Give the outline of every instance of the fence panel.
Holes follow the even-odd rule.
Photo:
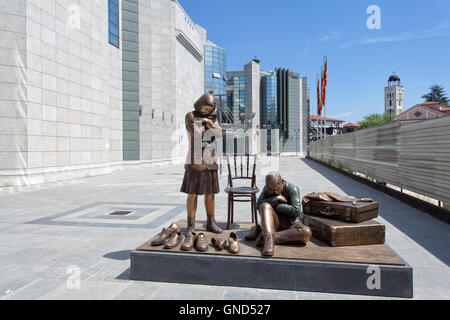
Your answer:
[[[310,157],[317,160],[343,166],[347,169],[365,174],[378,180],[402,187],[429,197],[450,203],[450,116],[436,119],[407,124],[396,122],[343,135],[331,137],[310,143]]]

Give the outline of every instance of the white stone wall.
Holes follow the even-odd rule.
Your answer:
[[[174,24],[173,3],[169,0],[155,0],[148,2],[140,1],[139,6],[140,59],[140,103],[143,108],[143,113],[140,119],[140,140],[141,160],[148,160],[168,158],[164,151],[166,147],[167,137],[169,130],[165,130],[171,119],[171,113],[175,105],[175,97],[172,91],[175,84],[175,71]]]
[[[163,160],[185,159],[186,149],[179,144],[180,125],[184,124],[185,114],[193,109],[194,102],[204,93],[204,74],[203,49],[206,42],[206,31],[195,24],[187,15],[176,0],[139,1],[139,72],[140,92],[139,97],[142,114],[140,118],[140,161],[123,162],[122,40],[120,50],[108,43],[108,0],[83,1],[79,0],[0,0],[0,179],[0,186],[28,185],[106,173],[129,166],[151,163],[160,164]],[[179,39],[180,32],[184,35],[184,42]]]
[[[180,125],[184,125],[186,113],[193,110],[193,103],[203,94],[204,82],[203,70],[204,66],[203,58],[199,61],[176,37],[181,31],[193,45],[203,53],[203,47],[206,42],[206,36],[187,15],[176,0],[153,0],[149,2],[140,1],[140,103],[143,108],[143,114],[140,121],[140,129],[141,161],[165,159],[184,159],[187,149],[179,145]]]
[[[141,159],[152,159],[152,107],[152,57],[153,53],[152,48],[151,20],[152,14],[152,1],[139,1],[139,83],[139,94],[140,104],[142,108],[142,115],[140,118],[140,155]]]
[[[101,0],[84,1],[66,0],[34,0],[10,1],[0,0],[0,11],[13,10],[23,16],[15,16],[14,21],[21,21],[20,26],[21,36],[15,31],[16,36],[7,42],[2,36],[1,47],[9,42],[12,49],[6,59],[11,61],[11,53],[21,60],[21,89],[5,90],[10,95],[14,92],[27,92],[21,95],[22,102],[18,104],[16,98],[15,110],[19,105],[27,112],[21,116],[21,124],[5,130],[12,132],[21,132],[22,138],[20,156],[10,157],[9,164],[0,163],[0,170],[5,176],[1,185],[20,185],[62,180],[104,172],[104,167],[112,162],[122,160],[122,95],[121,50],[108,43],[108,2]],[[0,32],[7,32],[8,25],[0,22]],[[5,169],[16,169],[25,168],[21,171],[5,172]],[[8,69],[8,77],[18,73]],[[19,166],[19,158],[23,159]]]
[[[176,80],[177,84],[175,120],[175,131],[172,135],[172,157],[177,157],[184,156],[188,149],[179,146],[179,127],[178,123],[184,123],[186,114],[187,113],[194,110],[194,104],[197,99],[200,98],[204,90],[204,74],[201,67],[201,62],[198,62],[184,47],[181,43],[177,41],[176,46],[177,56],[176,60],[177,74]]]
[[[0,0],[0,185],[13,185],[13,181],[7,175],[8,173],[21,171],[27,167],[28,161],[27,116],[27,82],[28,78],[26,70],[26,63],[27,59],[26,48],[26,17],[25,19],[26,5],[25,0],[20,0],[14,1],[14,5],[11,5],[11,1],[4,0]],[[34,100],[34,92],[31,92],[32,97]]]

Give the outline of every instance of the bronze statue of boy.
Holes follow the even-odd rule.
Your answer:
[[[271,172],[266,177],[266,184],[257,202],[257,206],[262,220],[261,226],[254,226],[246,236],[246,240],[255,240],[257,237],[257,246],[264,246],[262,255],[269,257],[274,255],[274,244],[296,243],[305,244],[311,239],[312,233],[310,228],[299,221],[301,214],[301,200],[298,187],[284,180],[278,172]]]

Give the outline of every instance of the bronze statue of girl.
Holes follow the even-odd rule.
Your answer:
[[[217,119],[213,114],[216,108],[216,104],[214,96],[210,94],[204,94],[194,105],[195,110],[186,114],[185,122],[190,144],[185,166],[185,172],[181,192],[188,194],[187,201],[188,226],[187,237],[195,232],[195,220],[197,208],[198,196],[205,195],[205,205],[207,216],[207,221],[206,230],[215,233],[222,233],[223,231],[216,225],[215,218],[215,194],[219,194],[218,166],[214,148],[212,146],[215,138],[221,136],[222,131]],[[186,241],[191,242],[187,238]]]

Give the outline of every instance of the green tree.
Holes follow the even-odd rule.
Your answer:
[[[428,102],[434,101],[443,103],[448,106],[449,101],[448,97],[445,94],[444,88],[441,86],[436,84],[431,87],[430,86],[430,91],[429,93],[422,96],[422,98],[426,99],[427,103]]]
[[[360,130],[380,125],[388,123],[394,121],[394,117],[396,117],[392,114],[370,114],[372,115],[365,116],[363,120],[357,123],[361,126],[357,129]]]

